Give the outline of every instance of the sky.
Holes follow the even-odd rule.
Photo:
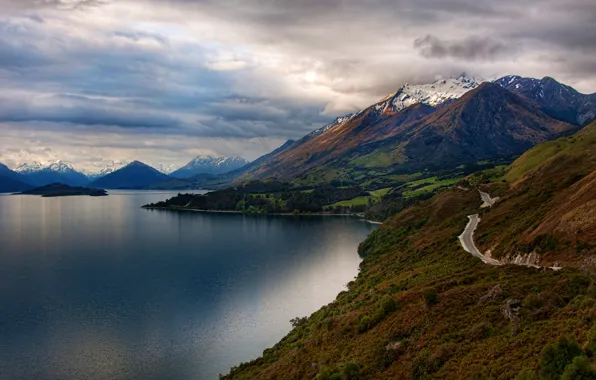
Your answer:
[[[0,162],[14,168],[22,162],[64,160],[82,170],[93,171],[114,160],[140,160],[152,165],[181,166],[197,155],[240,156],[252,160],[291,139],[296,139],[342,115],[359,110],[397,90],[403,83],[424,83],[466,72],[477,77],[492,78],[513,74],[534,77],[551,76],[585,93],[596,92],[596,0],[585,0],[321,0],[0,0]]]

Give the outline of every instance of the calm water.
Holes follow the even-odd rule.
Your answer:
[[[172,379],[213,379],[233,365],[256,357],[290,331],[290,318],[307,315],[333,299],[356,274],[358,265],[357,246],[375,227],[352,218],[328,217],[256,217],[237,215],[142,210],[138,206],[170,197],[173,193],[139,192],[112,192],[109,197],[97,198],[82,197],[48,198],[17,196],[0,196],[0,379],[90,379]]]

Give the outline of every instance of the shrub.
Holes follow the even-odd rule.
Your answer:
[[[360,321],[359,330],[360,333],[362,333],[366,331],[372,327],[372,321],[370,317],[368,316],[363,316]]]
[[[437,361],[428,349],[423,349],[414,360],[412,364],[412,371],[411,378],[414,380],[429,379],[433,379],[432,374],[438,369],[438,365]]]
[[[341,371],[341,379],[344,380],[357,380],[362,378],[362,368],[358,363],[348,362],[343,367]]]
[[[596,368],[593,367],[585,356],[578,356],[573,359],[572,363],[568,365],[565,369],[561,378],[561,380],[592,380],[596,379]]]
[[[538,380],[538,377],[534,371],[527,368],[523,368],[518,374],[515,378],[514,380]]]
[[[384,314],[388,314],[397,310],[397,304],[393,297],[392,297],[388,295],[384,296],[381,302],[381,307],[384,313]]]
[[[425,306],[428,308],[434,305],[438,302],[438,295],[436,289],[432,288],[424,291],[423,296],[424,294]]]
[[[583,351],[574,338],[562,337],[556,342],[548,345],[543,349],[541,363],[541,374],[544,379],[551,380],[559,379],[568,365],[572,362],[574,358],[582,355]]]
[[[316,377],[317,380],[331,380],[335,374],[333,370],[329,368],[325,367],[320,370]]]
[[[589,330],[588,335],[588,341],[585,349],[588,356],[596,356],[596,325],[595,325]]]

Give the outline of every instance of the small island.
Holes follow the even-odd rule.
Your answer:
[[[103,189],[97,189],[81,187],[74,187],[60,183],[54,183],[18,193],[15,194],[20,195],[39,195],[43,197],[51,197],[74,196],[90,196],[95,197],[108,195],[107,191]]]

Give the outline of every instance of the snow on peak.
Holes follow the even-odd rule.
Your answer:
[[[354,114],[349,114],[344,116],[336,118],[333,122],[322,127],[310,133],[305,137],[310,138],[311,138],[319,135],[325,132],[331,128],[337,125],[339,125],[351,119]]]
[[[464,72],[457,77],[453,77],[446,79],[440,79],[428,84],[413,85],[408,83],[404,84],[398,91],[388,95],[372,106],[375,110],[383,113],[389,111],[398,112],[415,104],[420,103],[435,107],[445,102],[457,99],[469,91],[478,87],[486,80],[471,76]],[[324,133],[332,127],[345,123],[348,120],[361,114],[369,108],[365,108],[359,112],[340,117],[333,122],[314,131],[305,136],[306,140]]]
[[[57,172],[61,172],[62,173],[75,171],[71,164],[64,162],[60,160],[57,160],[47,166],[47,169]]]
[[[186,167],[190,168],[195,167],[201,167],[207,165],[214,167],[222,166],[226,165],[237,164],[243,165],[248,163],[248,161],[241,157],[220,157],[208,155],[199,155],[192,160]]]
[[[40,162],[36,161],[35,161],[31,163],[24,163],[18,166],[15,170],[16,172],[23,173],[29,173],[43,170],[44,169],[46,165]]]
[[[15,171],[22,173],[31,173],[45,170],[63,173],[71,172],[76,171],[71,164],[60,160],[55,161],[46,163],[35,161],[31,163],[24,163],[18,166]]]
[[[441,79],[429,84],[414,85],[406,84],[389,99],[385,101],[384,108],[391,108],[392,111],[397,112],[402,110],[414,104],[421,103],[435,107],[447,101],[457,99],[469,91],[478,87],[484,80],[469,76],[463,72],[459,77],[455,78]]]
[[[178,165],[170,164],[159,164],[154,167],[163,174],[169,174],[173,172],[178,169]]]
[[[90,177],[98,178],[104,176],[122,168],[130,163],[127,161],[117,161],[112,161],[108,163],[102,167],[97,167],[96,169],[87,171],[84,173]]]

